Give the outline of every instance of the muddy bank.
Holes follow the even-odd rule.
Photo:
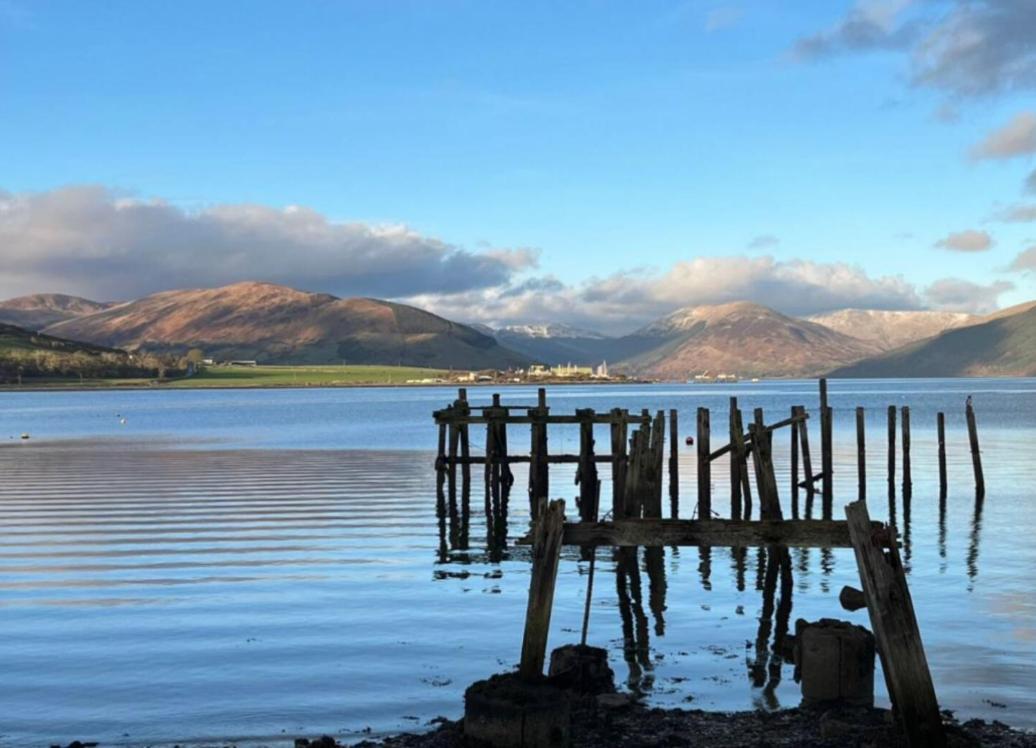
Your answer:
[[[820,710],[801,708],[771,712],[748,712],[724,713],[674,709],[670,710],[645,708],[619,695],[583,699],[573,713],[571,737],[572,748],[593,748],[610,745],[635,747],[662,746],[795,746],[881,748],[907,745],[903,734],[894,724],[889,711],[878,709]],[[947,714],[948,746],[1002,746],[1006,748],[1036,748],[1036,734],[1016,731],[1001,723],[976,720],[959,723]],[[462,721],[454,722],[443,720],[434,731],[424,734],[405,734],[379,741],[366,741],[358,745],[364,748],[456,748],[479,745],[464,739]]]

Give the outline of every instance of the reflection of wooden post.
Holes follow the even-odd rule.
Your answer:
[[[542,677],[545,658],[556,578],[559,564],[563,530],[565,502],[561,499],[548,503],[542,499],[533,533],[532,564],[529,594],[519,673],[522,680],[535,681]]]
[[[939,468],[940,497],[945,498],[947,491],[947,475],[945,445],[945,416],[943,412],[938,412],[937,417],[938,462]]]
[[[611,441],[613,496],[613,505],[612,510],[613,516],[617,519],[625,516],[625,510],[624,506],[627,460],[626,454],[627,432],[626,411],[615,407],[611,412]]]
[[[972,405],[969,401],[966,406],[966,418],[976,486],[976,495],[983,498],[985,490],[983,468],[982,468],[979,444],[974,410]]]
[[[893,496],[895,492],[894,486],[895,476],[895,461],[896,423],[896,409],[894,405],[889,405],[888,410],[888,481],[889,495]]]
[[[670,514],[671,519],[677,519],[679,515],[679,467],[678,456],[679,452],[678,435],[678,413],[676,409],[669,409],[670,431],[669,480]]]
[[[595,414],[593,409],[576,410],[576,414],[580,419],[580,448],[578,469],[576,480],[580,487],[579,508],[581,521],[596,521],[598,514],[597,500],[599,495],[593,427]]]
[[[902,455],[903,476],[902,483],[902,490],[904,497],[908,497],[912,492],[911,463],[911,457],[910,410],[908,406],[901,407]]]
[[[858,466],[858,497],[863,501],[866,497],[866,466],[865,423],[865,412],[863,406],[857,406],[856,411],[857,460]]]
[[[791,410],[790,439],[790,485],[792,508],[792,515],[794,519],[799,519],[799,450],[798,421],[795,420],[796,412],[793,406]]]
[[[912,746],[944,746],[945,740],[941,717],[906,579],[893,529],[873,530],[865,502],[858,501],[845,506],[848,525],[870,618],[893,706]],[[882,549],[886,539],[888,548],[887,554]],[[879,537],[885,533],[890,534],[888,538]]]
[[[710,452],[710,430],[709,409],[700,407],[697,411],[697,467],[698,489],[698,519],[707,520],[711,518],[711,475]]]

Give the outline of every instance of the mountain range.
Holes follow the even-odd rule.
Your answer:
[[[802,319],[750,302],[685,307],[618,338],[561,324],[515,325],[497,328],[457,323],[412,306],[370,298],[343,298],[257,282],[243,282],[220,288],[167,291],[124,303],[105,303],[56,294],[41,294],[0,302],[0,321],[68,339],[128,350],[181,353],[195,347],[218,359],[253,359],[267,363],[372,363],[467,369],[522,367],[532,363],[589,365],[607,361],[612,371],[663,379],[683,379],[702,373],[768,377],[812,376],[828,372],[838,376],[1036,375],[1036,303],[1012,308],[987,317],[936,311],[843,310]]]

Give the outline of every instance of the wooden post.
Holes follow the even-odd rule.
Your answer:
[[[747,460],[747,450],[744,438],[744,430],[740,409],[735,409],[733,413],[733,420],[731,432],[732,454],[736,456],[738,472],[740,477],[741,487],[740,496],[743,504],[739,506],[740,511],[739,516],[732,516],[732,519],[749,519],[751,515],[752,503],[751,488]]]
[[[894,405],[888,406],[888,481],[889,497],[895,496],[895,466],[896,462],[895,457],[896,427],[896,409]]]
[[[536,681],[542,678],[545,659],[554,592],[559,563],[565,517],[564,513],[565,505],[563,500],[550,501],[549,506],[545,499],[541,503],[538,519],[533,530],[532,565],[529,594],[519,671],[520,677],[526,681]]]
[[[876,532],[872,527],[865,502],[857,501],[846,506],[846,516],[868,610],[889,692],[896,714],[908,736],[911,746],[944,746],[945,740],[941,717],[906,579],[895,538],[894,528]],[[885,544],[888,548],[887,554],[881,549]]]
[[[800,417],[799,426],[802,465],[804,472],[804,482],[807,493],[807,499],[811,498],[815,492],[815,476],[812,467],[808,433],[808,421],[801,417],[805,415],[805,410],[804,406],[795,406],[796,415]]]
[[[945,498],[947,494],[947,475],[945,445],[945,416],[943,412],[937,412],[937,419],[938,460],[939,472],[940,498]]]
[[[698,501],[697,514],[699,519],[707,520],[711,518],[711,483],[710,444],[710,417],[708,408],[698,407],[697,412],[697,469]]]
[[[678,411],[671,408],[669,412],[670,430],[669,479],[670,517],[676,519],[679,515],[679,472]]]
[[[662,518],[662,481],[664,458],[665,432],[665,413],[660,410],[656,415],[651,430],[650,459],[651,493],[645,506],[644,517]]]
[[[439,423],[438,428],[438,435],[437,456],[435,465],[436,471],[436,477],[437,499],[438,503],[445,505],[445,496],[443,488],[446,475],[445,455],[447,426],[445,423]]]
[[[903,474],[902,483],[902,492],[905,498],[910,496],[912,492],[911,463],[910,449],[911,445],[910,422],[910,410],[908,406],[902,406],[901,411],[902,453],[902,470]]]
[[[461,419],[459,427],[460,454],[462,462],[461,469],[461,531],[459,541],[459,547],[464,550],[468,547],[470,512],[471,475],[469,429],[467,419],[470,413],[470,408],[467,401],[467,388],[459,388],[457,404],[458,414]]]
[[[831,513],[831,506],[833,499],[833,470],[832,409],[828,406],[827,387],[827,378],[820,378],[821,435],[822,463],[822,494],[824,505],[824,515],[826,519]]]
[[[984,497],[985,490],[984,477],[982,466],[974,409],[969,397],[966,406],[966,418],[975,479],[976,491],[976,496],[980,498]]]
[[[457,418],[459,410],[455,405],[450,409],[453,413],[454,418],[450,423],[448,429],[448,455],[447,464],[448,486],[448,507],[450,524],[449,529],[450,543],[453,548],[459,547],[460,528],[457,499],[457,463],[459,440],[459,428]]]
[[[613,498],[612,515],[617,519],[625,516],[625,488],[627,468],[627,425],[626,420],[627,412],[619,407],[611,410],[612,421],[610,425],[611,439]]]
[[[866,455],[865,432],[865,409],[859,405],[856,409],[857,464],[858,464],[858,497],[861,501],[866,499]]]
[[[794,406],[791,410],[792,421],[790,427],[790,487],[792,507],[792,518],[799,519],[799,444],[798,429],[799,425],[795,418],[796,414]]]
[[[533,420],[531,426],[531,442],[529,476],[529,487],[530,515],[535,521],[538,505],[538,499],[549,497],[549,471],[547,429],[546,418],[549,412],[546,402],[546,388],[539,388],[536,408],[530,409],[529,414]]]
[[[754,412],[754,421],[750,428],[756,479],[760,505],[760,516],[762,520],[782,519],[782,514],[772,459],[771,442],[763,418],[763,408],[756,408]]]
[[[580,485],[579,512],[581,521],[596,521],[598,514],[598,508],[597,504],[599,493],[598,479],[594,446],[595,446],[593,430],[595,413],[593,409],[582,409],[576,411],[576,415],[581,417],[580,426],[580,445],[579,462],[575,481]]]
[[[742,499],[741,486],[741,472],[738,452],[736,448],[737,438],[741,433],[736,424],[736,415],[738,411],[738,402],[736,397],[730,397],[729,424],[729,442],[731,446],[729,458],[730,487],[731,491],[731,519],[740,519],[742,511],[741,504]]]

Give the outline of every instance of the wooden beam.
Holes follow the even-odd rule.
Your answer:
[[[665,546],[670,545],[732,547],[761,546],[776,544],[804,547],[851,547],[848,524],[844,521],[826,520],[760,520],[756,521],[715,519],[709,520],[627,519],[610,522],[593,522],[565,523],[563,530],[563,544],[583,546]],[[526,536],[516,542],[525,545],[536,542],[533,536]],[[884,526],[874,521],[872,528],[877,531]]]
[[[969,397],[966,406],[966,418],[976,486],[976,496],[980,498],[984,497],[985,489],[983,467],[982,469],[980,450],[974,410]]]
[[[520,677],[528,682],[542,679],[556,579],[560,557],[565,504],[564,500],[556,500],[547,504],[546,500],[541,500],[537,521],[533,529],[531,577],[519,672]]]
[[[941,717],[904,571],[894,538],[895,529],[884,527],[876,530],[870,519],[865,501],[857,501],[846,506],[847,521],[870,618],[894,710],[908,736],[911,747],[945,746],[945,739]]]
[[[769,433],[794,424],[807,420],[809,416],[804,411],[800,414],[773,424],[763,426],[764,430]],[[726,454],[732,450],[732,443],[728,443],[710,453],[709,460],[713,461]],[[742,433],[742,439],[746,444],[750,444],[751,440],[751,433]],[[734,402],[734,407],[736,407],[736,398],[731,398]]]

